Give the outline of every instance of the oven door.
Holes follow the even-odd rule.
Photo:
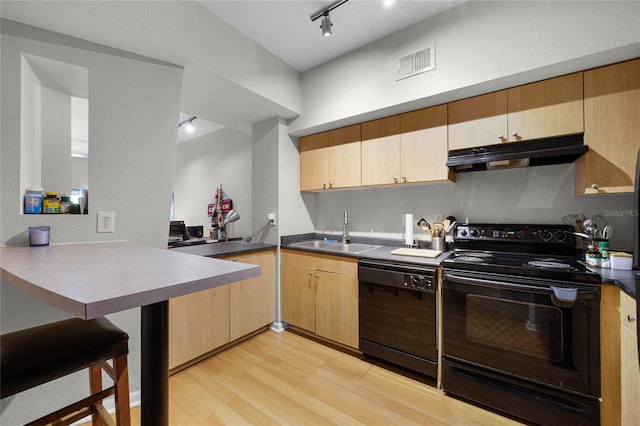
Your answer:
[[[600,396],[599,301],[599,288],[577,289],[575,302],[560,301],[554,295],[552,285],[567,289],[567,283],[546,282],[547,286],[533,285],[531,279],[468,271],[445,270],[443,282],[443,355],[451,360],[467,363],[527,381],[596,397]]]

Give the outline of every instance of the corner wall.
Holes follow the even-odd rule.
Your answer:
[[[182,75],[182,68],[107,48],[84,41],[2,20],[0,41],[1,143],[0,243],[10,245],[27,245],[27,227],[38,225],[50,225],[52,229],[51,243],[102,241],[126,239],[157,247],[166,247],[169,218],[170,198],[173,182]],[[89,68],[89,92],[91,107],[89,113],[90,156],[89,161],[90,215],[24,215],[20,213],[24,188],[20,188],[20,52],[29,53]],[[84,371],[2,400],[0,414],[1,424],[12,425],[22,424],[84,396],[89,384]],[[3,333],[65,318],[66,314],[32,298],[2,281],[1,290],[0,326]],[[129,333],[129,368],[131,393],[140,390],[140,309],[131,309],[108,317]],[[115,211],[115,234],[96,234],[96,214],[98,210]]]
[[[291,124],[290,133],[300,136],[438,104],[622,60],[640,56],[640,1],[469,1],[461,5],[308,71],[302,74],[302,116]],[[396,61],[399,56],[425,48],[435,42],[436,69],[399,81],[395,80]]]
[[[214,201],[215,189],[221,185],[225,195],[232,199],[234,208],[240,215],[240,220],[232,224],[233,233],[230,237],[245,237],[251,234],[252,224],[252,145],[251,135],[226,128],[215,132],[178,144],[176,168],[174,184],[174,198],[175,202],[174,215],[175,220],[184,220],[186,225],[197,226],[202,224],[205,237],[209,235],[211,220],[207,215],[207,205]]]

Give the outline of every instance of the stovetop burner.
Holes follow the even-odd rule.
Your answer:
[[[457,227],[454,239],[455,249],[452,255],[443,261],[443,267],[515,276],[592,284],[601,282],[600,276],[575,259],[575,241],[566,226],[560,225],[474,225],[464,224]]]
[[[547,259],[543,260],[537,260],[529,261],[528,264],[529,266],[534,267],[546,269],[571,270],[575,270],[577,269],[567,263],[561,262],[556,261],[551,259]]]

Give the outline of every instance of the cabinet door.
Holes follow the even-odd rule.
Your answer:
[[[583,95],[583,74],[581,72],[508,89],[508,141],[513,142],[555,136],[579,133],[584,132]]]
[[[230,260],[260,266],[261,270],[260,276],[229,284],[229,297],[230,301],[229,318],[230,340],[235,340],[273,322],[275,318],[275,251],[265,251],[256,253],[242,254],[231,257]]]
[[[316,299],[316,334],[326,338],[355,348],[359,347],[358,324],[358,286],[357,277],[352,275],[345,275],[322,271],[318,271],[318,281]]]
[[[637,336],[628,328],[622,326],[621,338],[621,425],[637,425],[640,421],[640,368],[638,362],[638,349],[636,341]]]
[[[362,185],[380,185],[398,183],[400,182],[400,115],[394,116],[368,122],[362,124]]]
[[[448,129],[449,135],[448,146],[449,150],[455,150],[502,143],[507,141],[507,91],[503,90],[454,102],[448,104]]]
[[[192,360],[229,342],[229,285],[226,285],[176,298],[169,300],[169,369],[173,368]]]
[[[634,192],[636,154],[640,145],[640,59],[631,61],[586,71],[584,75],[585,96],[584,105],[585,131],[585,142],[589,147],[589,151],[575,163],[575,194]]]
[[[282,320],[290,324],[312,332],[316,331],[316,288],[317,278],[314,274],[314,270],[310,268],[298,266],[293,263],[284,263],[284,260],[281,266],[281,308]]]
[[[640,424],[640,367],[638,359],[637,330],[637,320],[636,301],[625,293],[620,291],[620,299],[621,343],[621,425],[631,425]]]
[[[453,175],[446,164],[448,154],[447,141],[447,105],[442,105],[428,108],[400,115],[401,124],[400,128],[401,158],[401,176],[403,183],[453,180]]]
[[[328,188],[329,179],[328,174],[328,132],[325,132],[300,138],[300,191],[310,191]]]
[[[329,131],[328,134],[328,166],[329,188],[340,188],[357,187],[361,185],[361,139],[360,124],[355,125]]]

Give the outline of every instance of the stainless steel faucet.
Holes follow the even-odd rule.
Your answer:
[[[342,239],[342,243],[350,243],[350,237],[346,229],[346,225],[348,224],[348,214],[346,210],[344,212],[343,228]]]

